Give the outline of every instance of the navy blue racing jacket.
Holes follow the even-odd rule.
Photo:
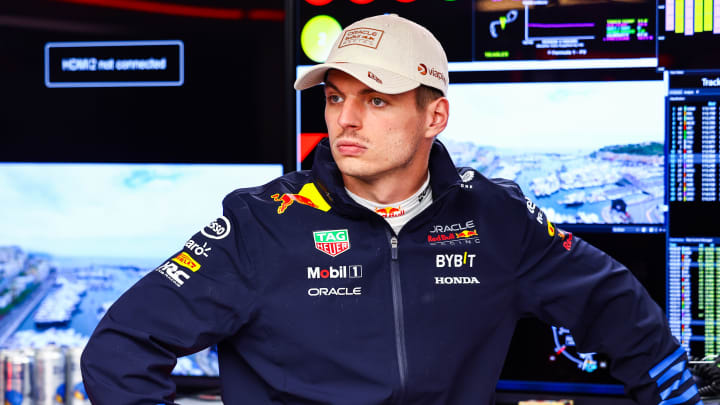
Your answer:
[[[341,177],[325,141],[318,146],[312,171],[293,172],[260,187],[235,190],[223,200],[223,215],[190,238],[184,247],[122,295],[99,323],[82,356],[82,372],[87,391],[94,404],[173,404],[175,388],[169,376],[178,358],[217,343],[223,400],[227,404],[412,404],[463,405],[490,404],[517,320],[529,315],[570,329],[580,350],[607,353],[611,359],[611,374],[624,383],[628,394],[642,404],[691,404],[700,401],[683,350],[669,332],[663,313],[627,268],[572,234],[556,228],[513,182],[489,180],[472,169],[456,169],[442,143],[435,142],[430,159],[432,205],[412,220],[396,235],[381,216],[356,204],[345,192]]]

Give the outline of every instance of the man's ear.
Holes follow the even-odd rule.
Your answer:
[[[446,128],[449,116],[449,103],[447,97],[440,97],[430,102],[426,108],[427,120],[427,137],[434,137],[444,130]]]

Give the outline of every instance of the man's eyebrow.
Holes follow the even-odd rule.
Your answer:
[[[339,92],[341,91],[330,81],[328,80],[325,80],[325,85],[326,87],[330,87],[336,91]]]
[[[371,88],[367,87],[359,92],[361,95],[365,95],[373,93],[381,93]],[[328,80],[325,80],[325,86],[327,87],[331,87],[331,88],[339,93],[343,93],[338,88],[338,87]]]

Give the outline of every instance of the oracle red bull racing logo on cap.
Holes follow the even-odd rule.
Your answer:
[[[330,206],[322,197],[316,187],[313,183],[306,183],[297,194],[285,193],[281,195],[277,193],[270,196],[274,201],[281,203],[277,210],[277,214],[282,214],[295,202],[326,212],[330,210]]]
[[[351,29],[346,31],[338,45],[338,48],[341,48],[352,45],[358,45],[376,49],[377,48],[384,33],[384,31],[372,28],[358,27],[360,28]]]
[[[316,249],[317,249],[333,257],[334,257],[350,249],[350,243],[347,229],[340,230],[335,230],[317,231],[313,232],[314,240]]]

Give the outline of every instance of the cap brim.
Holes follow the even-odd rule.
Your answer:
[[[295,90],[303,90],[324,82],[326,72],[330,69],[336,69],[344,72],[352,76],[367,86],[379,92],[389,94],[398,94],[406,92],[416,88],[420,86],[420,82],[413,80],[381,68],[374,66],[352,63],[332,62],[317,65],[303,72],[295,81],[294,86]]]

